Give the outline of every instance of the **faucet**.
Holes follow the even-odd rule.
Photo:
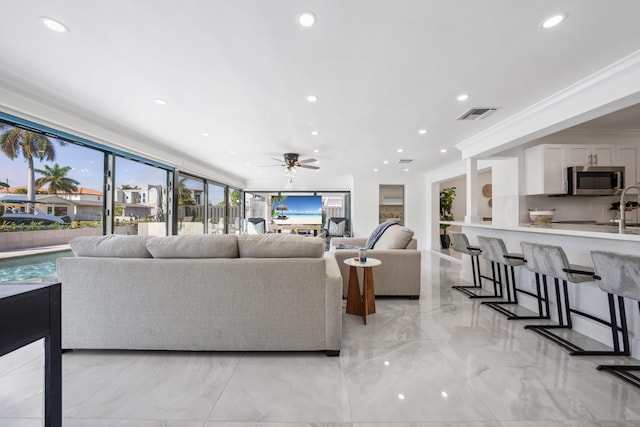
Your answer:
[[[636,185],[629,185],[622,190],[620,201],[620,213],[619,230],[619,234],[624,234],[625,226],[625,213],[626,207],[624,199],[626,191],[634,188],[640,190],[640,186]]]

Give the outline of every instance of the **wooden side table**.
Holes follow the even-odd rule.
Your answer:
[[[366,315],[376,313],[375,304],[375,298],[373,274],[373,267],[383,264],[380,260],[372,258],[367,258],[367,261],[363,263],[356,258],[348,258],[343,262],[350,266],[348,287],[347,298],[346,313],[362,316],[364,324],[366,325]],[[363,284],[361,293],[357,272],[357,267],[363,268]]]

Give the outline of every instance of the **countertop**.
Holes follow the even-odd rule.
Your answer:
[[[448,222],[443,221],[441,224],[447,224],[465,227],[469,227],[512,231],[538,233],[573,236],[588,237],[611,240],[621,240],[636,241],[640,242],[640,227],[635,226],[626,228],[625,234],[618,234],[618,225],[579,224],[559,223],[552,223],[548,225],[536,225],[529,223],[523,223],[516,225],[497,225],[489,223],[482,223]]]

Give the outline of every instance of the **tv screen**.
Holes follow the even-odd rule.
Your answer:
[[[273,218],[278,224],[322,224],[322,196],[302,196],[291,195],[287,196],[272,196]]]

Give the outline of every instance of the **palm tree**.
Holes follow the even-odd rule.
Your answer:
[[[196,205],[195,201],[192,196],[192,192],[187,186],[187,177],[179,180],[178,187],[178,204],[180,207],[188,205]]]
[[[34,171],[44,176],[37,179],[35,183],[36,187],[39,188],[48,183],[48,194],[71,193],[77,190],[77,186],[81,183],[80,182],[71,178],[67,177],[68,172],[73,168],[69,166],[61,167],[56,163],[51,167],[45,164],[44,169],[36,169]]]
[[[14,160],[22,154],[27,163],[28,169],[27,194],[27,200],[35,200],[35,186],[34,157],[42,161],[44,159],[51,161],[55,159],[55,150],[53,144],[49,138],[42,134],[18,128],[10,127],[9,130],[5,131],[0,138],[0,150],[12,160]],[[67,144],[58,140],[61,147]]]
[[[137,185],[133,186],[127,184],[123,184],[121,187],[122,190],[137,190],[141,188]]]

